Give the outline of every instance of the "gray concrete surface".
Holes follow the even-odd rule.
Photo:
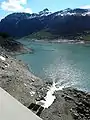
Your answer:
[[[32,112],[24,106],[9,94],[1,88],[0,89],[0,120],[43,120],[37,116]]]

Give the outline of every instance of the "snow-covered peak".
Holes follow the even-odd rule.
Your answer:
[[[83,16],[87,16],[85,15],[90,16],[90,12],[87,12],[83,14]]]
[[[47,16],[51,14],[51,13],[47,8],[45,9],[44,10],[39,12],[39,16],[42,17],[43,16]]]
[[[66,15],[71,16],[73,15],[78,16],[83,16],[90,15],[90,10],[86,9],[79,9],[81,8],[71,9],[70,8],[56,12],[56,15],[54,16],[68,16]]]
[[[38,14],[34,13],[33,14],[32,13],[28,19],[32,19],[38,17]]]

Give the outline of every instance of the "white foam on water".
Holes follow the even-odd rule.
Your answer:
[[[81,74],[79,73],[81,73],[80,70],[79,70],[72,66],[68,63],[67,62],[66,60],[62,61],[62,59],[59,59],[54,62],[56,63],[51,64],[46,70],[45,72],[48,77],[47,79],[49,79],[53,81],[53,84],[49,89],[47,93],[47,94],[44,99],[46,99],[44,100],[46,101],[42,100],[39,102],[43,104],[42,106],[45,108],[48,108],[53,103],[56,98],[54,94],[55,91],[58,91],[64,89],[62,88],[70,87],[77,84],[78,82],[78,76],[80,77]],[[39,103],[38,101],[37,105]]]
[[[52,85],[47,93],[46,98],[45,96],[45,100],[46,101],[42,100],[36,103],[38,104],[39,102],[43,104],[42,107],[47,108],[50,106],[51,106],[51,105],[54,101],[56,98],[54,94],[55,91],[62,90],[64,87],[64,85],[63,85],[58,88],[56,88],[56,83],[54,81],[53,85]]]
[[[7,60],[2,56],[0,56],[0,59],[4,61]]]
[[[46,97],[45,98],[45,102],[44,100],[40,101],[40,102],[44,104],[43,106],[44,108],[48,108],[54,101],[56,97],[53,95],[55,91],[55,85],[53,84],[47,93]]]

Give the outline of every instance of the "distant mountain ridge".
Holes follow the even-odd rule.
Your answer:
[[[68,9],[58,11],[53,13],[51,12],[46,8],[38,13],[28,14],[30,13],[14,13],[7,16],[3,19],[1,20],[0,25],[0,32],[5,32],[11,35],[11,36],[18,37],[22,37],[38,32],[42,30],[47,30],[45,31],[52,33],[50,34],[55,34],[55,36],[57,35],[61,36],[72,35],[76,35],[74,34],[90,31],[90,10],[88,9],[82,9],[78,8],[74,9],[66,8]]]

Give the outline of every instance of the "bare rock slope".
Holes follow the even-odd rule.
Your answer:
[[[0,52],[1,56],[0,54],[0,87],[1,87],[9,93],[19,101],[23,104],[28,107],[32,102],[35,102],[35,96],[37,96],[36,94],[38,89],[40,89],[43,85],[43,83],[41,79],[37,77],[36,77],[29,71],[27,66],[21,61],[19,61],[13,58],[8,55],[7,56],[4,52],[6,51],[2,52]],[[3,51],[2,49],[1,51]]]

